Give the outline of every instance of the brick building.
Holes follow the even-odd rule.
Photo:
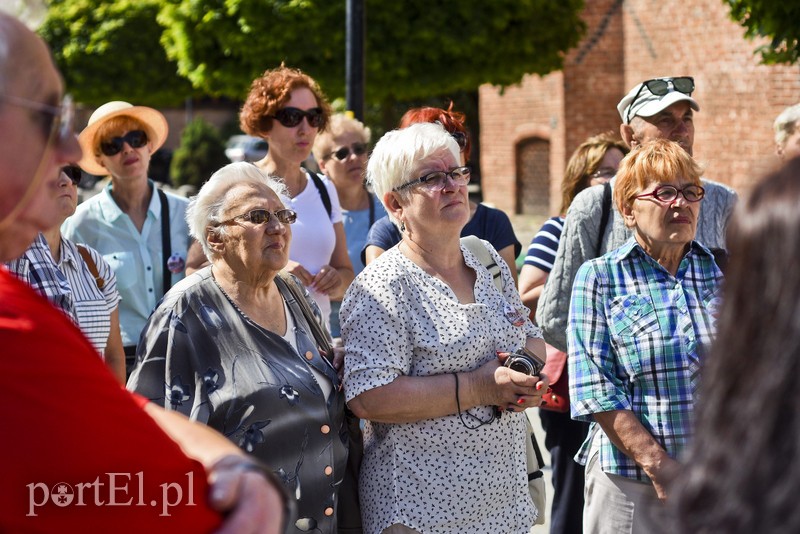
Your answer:
[[[728,184],[742,191],[775,162],[772,121],[786,106],[800,102],[800,66],[762,66],[753,51],[762,43],[745,40],[743,28],[730,20],[728,7],[719,0],[587,0],[583,16],[588,28],[583,41],[566,56],[563,70],[543,77],[527,75],[519,85],[501,90],[488,84],[480,88],[481,164],[484,200],[510,213],[555,213],[559,208],[561,176],[571,152],[588,136],[607,130],[619,131],[620,119],[615,106],[627,91],[642,80],[662,76],[692,75],[696,81],[695,97],[702,110],[695,115],[695,157],[707,167],[706,176]]]

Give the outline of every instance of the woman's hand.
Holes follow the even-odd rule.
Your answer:
[[[308,285],[309,289],[313,289],[318,292],[324,294],[329,294],[337,288],[341,282],[341,277],[337,269],[329,265],[325,265],[320,268],[318,273],[313,277],[311,283]]]
[[[333,347],[332,352],[333,352],[332,356],[327,354],[328,353],[320,348],[320,354],[329,359],[332,365],[337,372],[337,373],[341,381],[343,379],[344,367],[344,363],[345,349],[342,347]]]
[[[289,260],[284,270],[298,278],[302,284],[308,288],[312,283],[315,277],[299,263],[294,261]]]
[[[542,397],[548,388],[549,382],[545,376],[530,376],[503,366],[502,362],[508,357],[508,353],[498,353],[498,359],[490,361],[471,373],[467,373],[470,377],[475,393],[481,399],[475,404],[494,405],[506,410],[518,412],[530,407],[538,407],[541,403]]]

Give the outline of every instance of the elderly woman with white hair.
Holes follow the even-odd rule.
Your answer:
[[[502,274],[502,291],[497,288],[489,271],[459,238],[470,214],[467,192],[470,170],[461,164],[459,145],[439,124],[421,123],[387,133],[377,144],[368,163],[367,178],[402,234],[402,241],[367,266],[349,288],[340,311],[345,349],[345,388],[349,406],[360,417],[367,420],[360,483],[362,516],[365,534],[388,532],[496,532],[527,534],[538,514],[529,495],[525,451],[526,429],[524,408],[539,406],[547,382],[502,365],[507,353],[523,346],[543,356],[545,352],[540,332],[528,319],[528,311],[521,302],[508,266],[487,241],[480,242]]]
[[[277,276],[287,263],[295,212],[285,208],[279,197],[283,186],[249,163],[233,163],[216,172],[191,202],[186,215],[192,236],[197,239],[211,263],[174,286],[150,317],[139,343],[141,358],[128,383],[128,388],[169,409],[176,410],[219,431],[274,470],[291,494],[297,497],[299,518],[290,532],[337,532],[338,490],[343,479],[348,452],[348,440],[340,378],[331,361],[319,349],[312,322],[320,320],[315,303],[295,279]]]

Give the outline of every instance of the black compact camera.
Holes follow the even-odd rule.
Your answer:
[[[516,371],[532,376],[539,376],[545,364],[543,360],[525,347],[520,347],[515,352],[510,353],[504,364],[504,366]]]

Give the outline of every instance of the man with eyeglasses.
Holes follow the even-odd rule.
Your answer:
[[[586,261],[623,245],[633,234],[625,225],[622,216],[614,206],[607,207],[609,216],[600,236],[603,213],[604,185],[597,185],[586,189],[576,196],[568,211],[555,261],[538,303],[536,318],[548,343],[563,351],[567,350],[566,328],[572,287],[578,268]],[[650,79],[638,84],[625,95],[617,106],[622,122],[620,132],[622,138],[632,149],[654,139],[666,139],[676,142],[692,156],[695,130],[694,113],[700,111],[699,104],[691,95],[695,88],[694,79],[687,76]],[[705,194],[698,222],[696,239],[714,252],[720,266],[724,266],[725,254],[725,230],[737,199],[735,191],[727,186],[703,178]],[[612,188],[615,182],[612,178],[608,186]]]
[[[0,454],[7,462],[0,481],[0,532],[35,532],[76,531],[87,526],[99,531],[207,531],[220,525],[221,517],[216,511],[227,512],[221,532],[281,532],[281,497],[260,466],[220,435],[129,394],[116,383],[88,341],[72,322],[33,290],[0,267],[0,400],[5,437],[0,444]],[[48,189],[59,179],[59,168],[82,157],[75,138],[71,100],[63,95],[63,83],[43,41],[16,19],[0,12],[0,131],[9,132],[0,144],[0,262],[18,257],[41,231],[53,226],[61,215]]]

